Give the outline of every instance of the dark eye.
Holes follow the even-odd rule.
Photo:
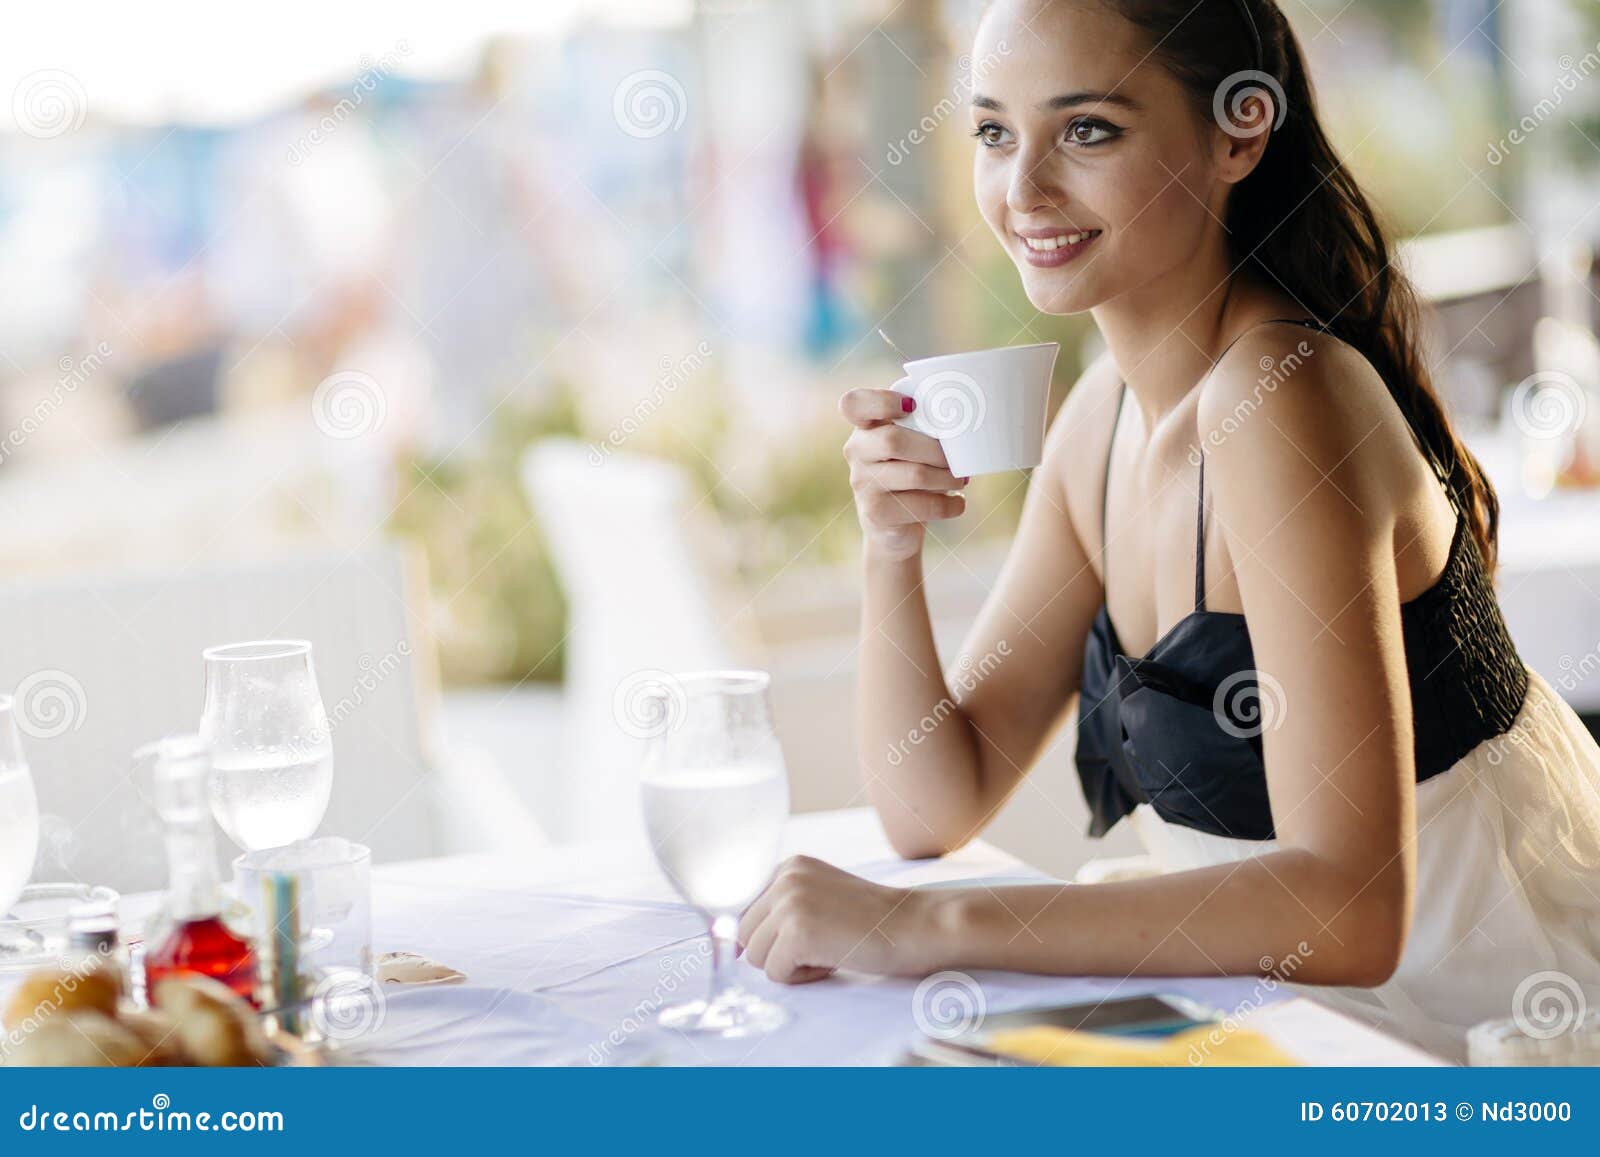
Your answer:
[[[993,148],[1003,144],[1007,131],[995,121],[983,121],[972,135],[980,140],[985,147]]]
[[[1090,147],[1105,143],[1121,135],[1122,129],[1108,122],[1094,117],[1084,117],[1073,121],[1066,129],[1065,140],[1070,144],[1082,147]]]

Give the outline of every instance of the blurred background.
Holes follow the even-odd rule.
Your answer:
[[[0,58],[0,680],[18,690],[47,825],[39,877],[68,873],[125,885],[160,882],[160,856],[117,789],[132,745],[199,717],[201,645],[253,637],[310,637],[335,732],[336,795],[326,829],[369,841],[382,858],[619,836],[633,825],[639,684],[650,671],[735,663],[768,667],[798,810],[862,804],[852,731],[858,542],[835,403],[847,387],[890,385],[900,373],[876,326],[914,353],[1058,339],[1056,405],[1097,348],[1089,319],[1038,315],[972,205],[966,104],[975,3],[965,0],[596,0],[229,6],[169,0],[156,5],[30,5],[9,15]],[[1504,499],[1502,596],[1525,656],[1584,712],[1600,712],[1600,381],[1593,246],[1600,233],[1600,7],[1589,0],[1283,0],[1309,56],[1325,122],[1389,219],[1428,299],[1435,373]],[[933,534],[927,580],[944,653],[951,657],[1000,567],[1028,481],[1024,475],[978,478],[967,515]],[[995,825],[994,841],[1058,873],[1131,842],[1088,843],[1067,734]]]

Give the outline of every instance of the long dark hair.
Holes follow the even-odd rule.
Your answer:
[[[1480,465],[1456,436],[1436,393],[1421,350],[1419,297],[1406,276],[1391,263],[1391,246],[1370,203],[1323,133],[1299,44],[1275,0],[1104,0],[1108,7],[1150,34],[1152,53],[1192,93],[1206,118],[1226,116],[1239,85],[1281,90],[1283,107],[1259,165],[1232,192],[1226,221],[1236,259],[1288,293],[1333,333],[1365,355],[1381,376],[1458,507],[1466,513],[1483,559],[1494,566],[1500,504]],[[1270,81],[1240,75],[1251,70],[1266,74]]]

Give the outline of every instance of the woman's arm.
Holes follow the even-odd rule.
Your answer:
[[[1395,565],[1396,487],[1378,452],[1395,434],[1369,406],[1333,404],[1334,391],[1381,388],[1366,364],[1329,339],[1275,392],[1263,396],[1249,377],[1259,358],[1281,359],[1303,333],[1287,330],[1246,338],[1227,360],[1245,373],[1214,376],[1201,400],[1200,430],[1209,432],[1206,480],[1211,497],[1210,526],[1225,535],[1248,620],[1263,700],[1263,748],[1279,850],[1250,860],[1138,881],[1040,892],[1019,888],[958,897],[930,920],[944,935],[945,966],[1095,974],[1235,974],[1262,971],[1291,953],[1303,958],[1296,980],[1375,986],[1398,964],[1409,922],[1414,872],[1414,766],[1410,704]]]
[[[1262,357],[1282,357],[1284,336],[1265,331],[1242,342],[1227,361],[1243,370],[1214,375],[1201,402],[1200,429],[1210,432],[1206,485],[1213,495],[1211,525],[1228,539],[1262,684],[1279,709],[1262,738],[1279,849],[1238,863],[1113,884],[923,892],[879,887],[808,859],[791,863],[744,917],[740,933],[752,959],[779,980],[813,976],[832,966],[920,975],[941,968],[1003,968],[1059,974],[1249,974],[1271,969],[1292,954],[1300,958],[1295,980],[1372,986],[1393,973],[1405,944],[1414,887],[1414,771],[1410,706],[1394,559],[1396,518],[1414,476],[1394,463],[1415,450],[1369,365],[1330,339],[1274,393],[1261,397],[1251,369]]]
[[[1064,716],[1077,685],[1085,638],[1100,598],[1100,586],[1067,513],[1065,478],[1070,465],[1107,436],[1113,408],[1106,405],[1106,369],[1100,366],[1075,387],[1050,433],[1044,463],[1033,473],[1017,537],[995,588],[947,675],[941,671],[924,594],[921,550],[871,533],[871,522],[917,514],[881,487],[879,467],[853,468],[866,538],[858,711],[859,761],[866,788],[895,850],[910,858],[942,854],[966,843],[979,832],[1021,781]],[[866,416],[870,399],[846,398],[846,414]],[[915,454],[919,436],[895,429]]]

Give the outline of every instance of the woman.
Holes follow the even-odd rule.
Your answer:
[[[855,428],[845,445],[866,545],[859,701],[860,755],[872,799],[894,848],[907,857],[939,856],[974,838],[1011,794],[1078,700],[1077,765],[1098,835],[1126,815],[1165,871],[1153,877],[1092,885],[915,892],[876,885],[812,860],[791,860],[742,919],[746,957],[780,981],[812,981],[839,967],[908,975],[955,967],[1105,975],[1287,974],[1427,1047],[1459,1057],[1466,1026],[1509,1014],[1544,983],[1600,1008],[1600,752],[1570,709],[1516,657],[1491,590],[1498,506],[1490,484],[1450,428],[1422,362],[1415,302],[1367,202],[1321,131],[1297,41],[1272,0],[1001,0],[984,13],[971,59],[993,62],[971,98],[976,200],[1041,312],[1091,312],[1109,350],[1075,385],[1052,428],[1007,564],[963,651],[1005,659],[954,689],[941,677],[920,576],[925,523],[959,516],[965,505],[937,442],[892,424],[907,400],[884,389],[853,389],[840,406]]]

